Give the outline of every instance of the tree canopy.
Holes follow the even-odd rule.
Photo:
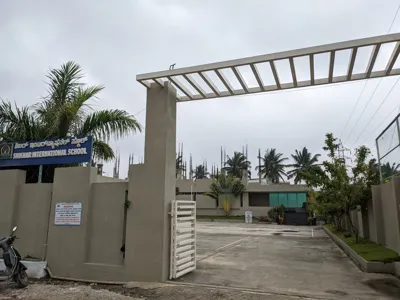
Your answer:
[[[264,155],[259,157],[261,160],[261,166],[257,166],[256,169],[260,175],[261,172],[262,177],[269,179],[273,183],[279,183],[280,180],[285,181],[283,176],[287,177],[285,170],[286,165],[283,162],[289,158],[283,157],[283,153],[277,153],[275,148],[270,148],[272,149],[267,149]]]
[[[207,178],[209,174],[206,169],[204,165],[199,165],[197,166],[196,166],[194,171],[193,172],[193,177],[196,179],[202,179]]]
[[[250,168],[251,166],[251,162],[247,160],[246,156],[243,153],[235,151],[233,156],[228,158],[223,169],[227,172],[227,174],[234,176],[240,179],[242,178],[245,170],[247,170],[249,179],[251,176]]]
[[[312,155],[305,146],[301,151],[297,150],[295,150],[295,154],[291,155],[295,163],[290,165],[286,166],[294,168],[288,172],[288,179],[290,179],[294,177],[294,182],[295,184],[299,183],[303,180],[304,180],[301,175],[301,171],[304,171],[311,167],[317,167],[318,157],[320,157],[320,154],[316,154],[312,156]]]
[[[233,198],[238,196],[245,191],[245,187],[239,178],[224,173],[220,173],[217,178],[211,179],[210,191],[207,195],[217,200],[222,200],[222,202],[226,215],[229,215],[230,211],[231,205]]]
[[[114,152],[108,143],[111,137],[120,138],[141,130],[141,126],[134,116],[123,110],[117,109],[93,110],[92,106],[93,102],[105,87],[100,85],[88,86],[82,81],[84,76],[80,67],[77,63],[71,61],[64,64],[59,68],[50,70],[47,76],[47,94],[36,105],[19,107],[3,99],[0,104],[0,140],[5,141],[27,141],[52,138],[60,138],[68,136],[93,136],[94,141],[93,146],[94,159],[108,161],[114,159]]]
[[[348,172],[348,167],[344,159],[338,156],[337,152],[339,144],[333,134],[329,133],[326,136],[324,149],[327,153],[329,159],[323,162],[321,168],[314,168],[310,167],[299,172],[310,187],[319,188],[318,193],[310,208],[320,215],[325,216],[327,220],[335,225],[341,231],[342,218],[346,216],[352,229],[358,237],[358,232],[351,219],[350,212],[359,206],[365,211],[368,201],[372,198],[371,187],[374,184],[379,184],[379,175],[375,159],[368,160],[371,151],[366,147],[362,146],[356,149],[355,158],[355,165]]]

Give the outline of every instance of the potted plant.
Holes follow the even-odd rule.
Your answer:
[[[279,207],[274,207],[268,211],[268,217],[273,221],[275,221],[278,225],[279,223]]]

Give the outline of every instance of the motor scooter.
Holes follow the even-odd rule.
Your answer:
[[[26,287],[28,284],[28,277],[26,272],[27,268],[21,261],[21,256],[19,252],[14,248],[13,243],[17,238],[14,234],[18,227],[14,227],[10,236],[4,238],[0,238],[0,247],[3,251],[3,258],[6,268],[4,272],[0,273],[0,281],[5,281],[12,280],[17,283],[18,287]]]

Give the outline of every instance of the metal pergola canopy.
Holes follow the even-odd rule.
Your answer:
[[[137,75],[136,80],[147,88],[153,83],[163,86],[165,81],[170,81],[178,90],[178,101],[187,101],[256,93],[344,82],[389,76],[400,75],[400,68],[394,68],[400,52],[400,33],[391,34],[318,46],[299,49],[220,62],[176,69]],[[335,75],[335,57],[343,51],[349,51],[346,73],[340,75]],[[367,47],[371,48],[368,61],[364,71],[360,73],[354,73],[355,62],[362,58],[359,52]],[[316,67],[320,66],[316,59],[320,54],[329,56],[327,73],[320,77],[316,77]],[[377,59],[384,45],[393,44],[390,56],[384,57],[385,67],[377,68]],[[290,74],[290,82],[285,82],[281,78],[277,66],[281,61],[286,61],[287,70]],[[261,72],[261,67],[267,67],[273,78],[273,84],[265,85],[266,77],[265,72]],[[297,67],[294,59],[307,58],[306,69]],[[299,80],[299,73],[308,73],[307,80]],[[255,82],[252,87],[248,82]]]

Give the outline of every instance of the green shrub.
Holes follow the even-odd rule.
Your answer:
[[[279,213],[280,211],[279,207],[274,207],[268,211],[268,216],[271,220],[276,221],[277,221],[279,217]]]

